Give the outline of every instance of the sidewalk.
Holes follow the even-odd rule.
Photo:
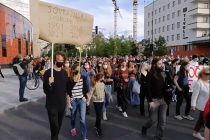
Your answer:
[[[19,102],[19,82],[18,78],[14,73],[12,69],[2,69],[2,73],[4,74],[5,78],[0,77],[0,114],[4,112],[4,111],[9,109],[18,107],[19,105],[27,103],[33,101],[31,102],[35,102],[39,99],[45,96],[43,92],[42,86],[42,82],[41,81],[40,86],[38,89],[34,90],[28,90],[26,87],[25,92],[25,97],[29,99],[29,101],[27,102],[22,102],[24,103]]]

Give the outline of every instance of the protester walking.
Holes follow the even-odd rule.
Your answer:
[[[163,132],[165,128],[166,122],[166,115],[167,105],[164,99],[164,94],[166,86],[164,77],[166,76],[163,71],[164,67],[163,65],[164,65],[162,60],[157,58],[154,58],[152,62],[152,65],[151,70],[147,75],[147,90],[146,94],[147,100],[149,103],[149,120],[143,125],[142,130],[142,135],[146,135],[149,128],[158,121],[155,138],[155,140],[161,140],[163,136]]]
[[[184,63],[183,61],[180,67],[180,70],[174,78],[174,83],[176,86],[177,101],[176,106],[176,113],[175,118],[179,120],[187,119],[191,121],[195,119],[188,113],[190,113],[191,103],[191,93],[189,91],[188,77],[189,67],[189,63],[184,61]],[[180,114],[180,110],[183,100],[184,97],[186,101],[185,114],[186,115],[182,116]]]
[[[51,77],[51,69],[49,69],[45,72],[44,76],[43,85],[44,92],[46,95],[46,107],[48,115],[50,125],[51,135],[51,140],[58,140],[59,131],[60,131],[64,114],[65,113],[66,103],[66,93],[69,93],[68,86],[69,88],[69,81],[67,73],[63,68],[62,70],[63,65],[65,61],[65,56],[63,53],[59,52],[55,54],[55,63],[53,71],[53,77]]]
[[[84,82],[84,77],[82,77],[80,73],[80,69],[79,65],[75,64],[72,68],[73,72],[73,76],[71,80],[70,81],[70,98],[72,106],[71,124],[71,131],[70,131],[72,136],[76,136],[77,135],[76,124],[76,118],[77,112],[79,112],[80,124],[80,128],[81,136],[83,140],[87,140],[87,132],[86,115],[86,105],[89,106],[89,99],[87,95],[88,91],[86,84]]]
[[[199,110],[200,114],[199,113],[199,117],[194,128],[193,137],[197,138],[201,140],[205,140],[204,139],[203,135],[202,137],[200,131],[203,126],[204,128],[204,123],[203,114],[204,108],[207,102],[210,97],[209,88],[209,81],[210,69],[208,68],[203,68],[199,74],[199,80],[197,81],[196,82],[193,87],[193,91],[191,103],[192,109],[194,111]]]
[[[96,115],[96,119],[95,124],[96,132],[97,136],[101,138],[102,137],[103,137],[102,129],[101,127],[101,123],[103,108],[105,100],[105,84],[103,83],[104,77],[104,75],[100,73],[96,75],[93,79],[93,87],[91,95],[91,99],[92,98],[95,111]]]

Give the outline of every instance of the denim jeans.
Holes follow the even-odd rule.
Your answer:
[[[19,99],[23,99],[24,97],[24,93],[27,81],[27,76],[19,76],[20,87],[19,88]]]
[[[103,106],[103,112],[106,112],[108,107],[108,106],[113,99],[112,94],[112,86],[110,85],[105,85],[105,89],[106,87],[105,92],[109,92],[107,93],[106,94]],[[108,96],[108,94],[109,94],[109,95]]]
[[[80,99],[75,99],[72,101],[72,105],[73,109],[72,107],[71,123],[72,129],[76,128],[75,127],[75,123],[76,119],[77,111],[79,111],[80,119],[80,128],[81,136],[83,139],[87,139],[87,133],[86,118],[86,103],[82,98]]]
[[[155,103],[154,107],[150,107],[149,112],[149,119],[144,126],[144,127],[148,129],[149,128],[158,121],[156,132],[156,136],[160,138],[164,137],[163,136],[163,132],[165,128],[166,122],[166,117],[167,105],[164,99],[163,98],[161,99],[153,99],[154,105]]]

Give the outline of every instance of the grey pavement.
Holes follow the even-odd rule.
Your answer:
[[[0,109],[4,111],[0,113],[0,140],[50,140],[50,132],[48,119],[46,110],[44,106],[45,104],[45,99],[41,86],[39,89],[32,91],[26,90],[27,96],[30,100],[29,102],[23,104],[18,102],[18,79],[12,74],[11,70],[3,70],[4,74],[5,72],[6,79],[2,80],[0,77]],[[120,112],[116,110],[115,105],[117,104],[112,103],[108,110],[108,121],[102,121],[102,125],[104,136],[103,140],[152,140],[155,133],[156,124],[150,129],[148,131],[148,136],[144,137],[141,136],[140,133],[141,128],[147,119],[147,117],[140,117],[139,108],[135,108],[131,107],[128,108],[128,118],[123,118]],[[170,115],[167,119],[167,123],[165,132],[163,140],[195,140],[192,136],[193,128],[195,124],[195,121],[186,121],[188,120],[179,121],[174,119],[173,116],[175,109],[175,103],[172,103],[170,109]],[[81,138],[79,136],[75,137],[71,137],[69,133],[70,128],[70,119],[65,117],[63,123],[60,134],[60,140],[78,140]],[[94,128],[93,128],[95,120],[95,114],[92,106],[91,108],[90,115],[87,116],[89,140],[97,140]],[[191,114],[197,118],[198,114],[197,112]],[[77,127],[79,130],[79,119],[77,122]]]
[[[2,113],[6,110],[19,106],[19,105],[27,103],[28,102],[20,103],[18,99],[19,99],[19,82],[18,78],[14,73],[12,69],[2,69],[2,73],[4,74],[5,78],[0,77],[0,113]],[[39,88],[35,90],[28,90],[26,87],[25,92],[25,97],[29,99],[31,101],[35,101],[39,99],[44,96],[42,88],[42,83],[41,83]]]

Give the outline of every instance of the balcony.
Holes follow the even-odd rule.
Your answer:
[[[210,9],[206,8],[196,8],[188,11],[190,15],[194,16],[199,15],[209,15],[210,13]]]
[[[210,23],[196,22],[188,24],[188,28],[191,29],[209,29],[210,27]]]

